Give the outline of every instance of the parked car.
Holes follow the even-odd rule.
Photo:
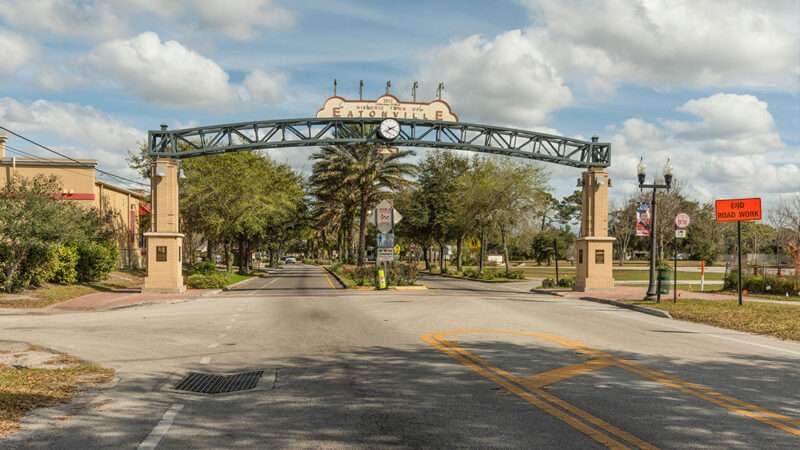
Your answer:
[[[291,256],[288,256],[284,258],[284,263],[287,264],[296,264],[297,262],[296,258]]]

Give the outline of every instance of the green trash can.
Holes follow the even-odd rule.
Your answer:
[[[667,294],[670,292],[671,276],[671,268],[667,266],[662,266],[658,268],[658,280],[660,287],[660,294]]]

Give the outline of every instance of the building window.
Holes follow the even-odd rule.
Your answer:
[[[178,248],[178,262],[181,262],[182,260],[182,248],[180,245]]]
[[[604,264],[604,250],[600,249],[599,249],[595,251],[595,263],[598,264]]]
[[[578,252],[578,262],[579,264],[583,264],[583,253],[582,249],[579,249]]]
[[[156,246],[156,261],[159,262],[166,262],[167,260],[167,247],[165,246]]]

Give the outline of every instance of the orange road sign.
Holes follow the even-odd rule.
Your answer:
[[[735,199],[715,200],[716,212],[716,221],[721,222],[754,221],[762,220],[762,207],[760,198],[747,198],[743,199]]]

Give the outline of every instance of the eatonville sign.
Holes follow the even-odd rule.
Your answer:
[[[452,110],[447,102],[437,99],[428,103],[418,103],[402,102],[392,95],[386,94],[375,100],[347,100],[338,96],[328,98],[321,109],[317,112],[316,117],[321,118],[385,118],[431,120],[458,122],[457,116]]]

